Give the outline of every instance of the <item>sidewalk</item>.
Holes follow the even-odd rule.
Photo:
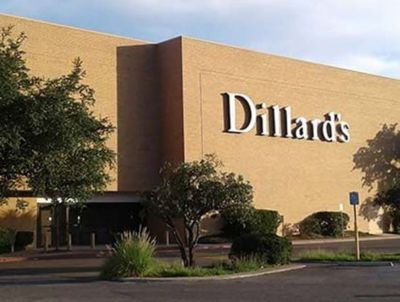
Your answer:
[[[52,250],[46,253],[42,249],[38,249],[27,251],[22,251],[11,254],[6,254],[0,255],[0,264],[6,262],[13,262],[39,260],[75,259],[84,259],[103,258],[108,255],[108,251],[106,245],[98,245],[93,249],[89,246],[73,246],[71,251],[63,250],[56,252]],[[211,254],[220,255],[227,254],[231,245],[230,243],[225,243],[221,244],[199,244],[196,249],[199,254]],[[355,238],[337,238],[333,239],[293,240],[292,242],[294,247],[299,246],[299,247],[304,246],[317,244],[353,242]],[[175,244],[169,245],[159,245],[155,248],[158,256],[167,258],[179,256],[179,252]],[[359,240],[363,242],[385,240],[400,240],[400,234],[383,234],[372,237],[361,237]]]
[[[330,243],[351,242],[355,240],[352,236],[348,238],[338,238],[322,239],[300,240],[293,240],[292,243],[294,245],[306,245],[313,244]],[[360,241],[367,241],[388,240],[400,240],[400,234],[378,234],[380,235],[375,235],[372,237],[360,237]]]

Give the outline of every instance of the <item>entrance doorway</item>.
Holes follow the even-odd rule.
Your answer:
[[[121,232],[138,230],[139,226],[143,223],[143,208],[142,204],[135,202],[128,203],[124,201],[120,203],[116,202],[102,203],[91,202],[80,206],[71,206],[69,210],[69,231],[71,235],[73,245],[90,245],[91,234],[95,233],[96,244],[112,244]],[[47,238],[50,246],[55,242],[55,234],[53,220],[53,208],[51,204],[38,205],[38,239],[37,243],[38,247],[44,247],[44,236],[48,236]],[[61,209],[60,226],[60,245],[66,245],[67,239],[66,232],[65,207]]]

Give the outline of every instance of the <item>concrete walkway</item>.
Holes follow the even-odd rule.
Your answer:
[[[45,254],[42,248],[29,251],[23,251],[10,254],[4,254],[0,256],[0,263],[38,260],[74,259],[82,259],[105,258],[109,253],[106,245],[97,245],[94,250],[88,246],[74,246],[71,251],[62,250],[58,252],[51,251]],[[294,251],[299,250],[321,248],[332,249],[337,250],[351,245],[354,240],[353,238],[338,238],[336,239],[297,240],[293,240]],[[374,236],[360,238],[361,243],[368,248],[369,246],[380,251],[384,248],[388,248],[388,253],[392,248],[396,252],[398,247],[400,248],[398,241],[400,241],[400,235],[394,234],[383,234]],[[196,250],[199,255],[213,255],[217,256],[227,255],[231,245],[229,242],[222,244],[199,244]],[[175,258],[179,257],[176,245],[157,245],[157,255],[162,258]]]
[[[293,240],[292,243],[294,245],[308,245],[313,244],[330,243],[351,242],[355,240],[352,236],[348,238],[339,238],[323,239],[301,240]],[[400,239],[400,234],[378,234],[380,235],[376,235],[369,237],[360,237],[360,241],[366,242],[366,241],[387,240],[396,240]]]

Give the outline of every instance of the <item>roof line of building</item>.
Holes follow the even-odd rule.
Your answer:
[[[361,74],[362,75],[370,76],[390,80],[399,81],[400,79],[395,78],[387,76],[370,73],[337,66],[324,63],[320,63],[303,59],[296,58],[265,52],[248,48],[241,46],[237,46],[231,45],[226,43],[213,41],[201,38],[195,38],[188,36],[183,35],[175,37],[177,38],[180,37],[184,39],[188,39],[216,45],[237,49],[249,52],[258,53],[258,54],[271,56],[288,60],[292,60],[303,63],[317,65],[334,69]]]
[[[47,21],[41,20],[4,13],[0,13],[0,15],[8,16],[10,17],[28,20],[28,21],[41,23],[46,24],[53,26],[67,28],[80,31],[83,31],[100,35],[113,37],[117,38],[130,40],[153,44],[158,44],[170,41],[179,38],[184,39],[188,39],[202,42],[231,48],[261,54],[289,60],[294,60],[303,63],[317,65],[340,70],[359,74],[369,76],[390,80],[399,81],[400,79],[393,78],[388,76],[379,75],[371,73],[336,66],[323,63],[319,63],[302,59],[284,56],[252,49],[240,46],[236,46],[220,42],[213,41],[201,38],[196,38],[188,36],[183,35],[179,35],[163,41],[157,42],[156,43],[124,36],[117,35],[109,33],[100,32],[93,30],[76,27],[68,25],[60,24]]]
[[[40,23],[53,26],[71,29],[74,30],[87,32],[100,35],[106,36],[123,39],[141,42],[148,43],[152,43],[154,42],[145,41],[145,40],[128,37],[109,33],[101,32],[97,31],[69,25],[61,24],[43,20],[30,18],[31,17],[20,16],[1,12],[0,15],[11,17],[13,18],[26,20],[32,22]]]

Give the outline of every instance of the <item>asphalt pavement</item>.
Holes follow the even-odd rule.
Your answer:
[[[301,270],[239,280],[187,281],[124,283],[99,281],[98,276],[99,268],[103,261],[104,257],[90,257],[90,253],[71,253],[69,258],[58,259],[56,254],[35,260],[5,263],[0,263],[0,301],[164,301],[294,301],[298,302],[311,301],[400,301],[400,263],[394,266],[362,267],[312,264]],[[361,241],[362,249],[378,252],[400,253],[400,238]],[[314,242],[306,244],[299,242],[294,245],[294,255],[306,249],[352,250],[354,242]],[[226,256],[228,249],[208,248],[204,247],[198,254]],[[177,255],[165,248],[160,254],[164,257],[173,259]]]
[[[329,301],[400,301],[400,266],[362,267],[322,265],[311,265],[305,269],[245,279],[234,280],[149,282],[129,283],[98,281],[91,277],[77,281],[43,279],[42,281],[28,282],[18,282],[18,276],[12,281],[6,281],[4,277],[0,277],[0,301],[128,301],[132,302],[139,301],[148,302],[161,301],[165,302],[176,301],[230,301],[261,301],[265,302],[284,301],[309,302],[316,301],[320,302]]]

